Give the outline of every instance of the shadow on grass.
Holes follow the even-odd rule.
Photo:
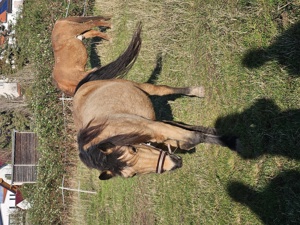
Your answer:
[[[255,159],[265,154],[272,155],[278,155],[286,157],[290,159],[300,160],[300,110],[298,109],[283,111],[277,106],[273,100],[261,98],[257,100],[254,104],[242,112],[219,118],[216,122],[215,127],[222,133],[229,128],[230,132],[240,137],[242,146],[237,152],[243,159]],[[230,182],[227,188],[228,193],[233,200],[247,206],[260,218],[263,223],[268,225],[295,224],[300,224],[300,175],[299,171],[293,170],[286,170],[274,177],[263,190],[256,190],[240,182]],[[253,49],[249,50],[244,56],[242,63],[245,67],[252,69],[261,67],[268,61],[275,61],[285,69],[292,78],[300,77],[300,21],[285,31],[273,41],[271,45],[265,48]]]
[[[215,124],[220,133],[228,131],[239,136],[243,147],[236,152],[244,159],[255,159],[265,154],[272,155],[280,155],[291,159],[300,160],[300,109],[281,111],[272,99],[258,99],[254,104],[240,113],[237,113],[224,117],[218,119]],[[233,200],[241,203],[249,207],[253,212],[257,214],[264,224],[276,225],[287,224],[300,224],[300,173],[295,170],[288,170],[281,173],[271,180],[263,190],[256,190],[240,182],[230,182],[227,188],[229,194]]]
[[[242,144],[242,147],[236,152],[245,159],[252,159],[257,158],[264,154],[285,156],[291,159],[300,160],[300,110],[298,109],[285,111],[281,111],[272,99],[258,99],[254,104],[241,113],[232,114],[225,117],[218,118],[215,125],[220,134],[235,135],[239,137]]]
[[[264,48],[252,49],[247,52],[244,56],[242,63],[245,67],[247,67],[251,69],[260,67],[264,65],[267,61],[275,60],[288,72],[291,77],[299,77],[300,75],[300,22],[293,25],[274,40],[273,44],[268,47]]]
[[[97,49],[98,44],[102,42],[103,41],[108,41],[99,37],[94,37],[90,39],[87,40],[88,44],[86,44],[91,46],[88,46],[89,52],[90,52],[89,59],[91,67],[92,68],[100,66],[102,66],[100,58],[98,54]],[[110,28],[103,27],[98,27],[99,31],[104,33]]]
[[[175,95],[159,96],[149,96],[152,102],[156,116],[157,120],[166,120],[170,121],[174,120],[171,108],[168,102],[169,101],[174,101],[178,98],[182,97],[184,95],[176,94]],[[157,80],[161,73],[163,64],[162,63],[162,55],[163,54],[159,53],[156,60],[156,65],[151,75],[147,81],[145,83],[156,84]]]
[[[92,68],[96,67],[101,66],[101,61],[99,56],[97,52],[97,47],[98,43],[99,43],[103,40],[99,37],[93,37],[90,42],[90,59],[89,57],[91,68]]]
[[[228,185],[227,189],[229,194],[235,201],[247,206],[255,213],[256,213],[264,224],[272,225],[293,224],[300,224],[300,172],[292,170],[288,170],[281,173],[271,180],[269,184],[261,191],[255,190],[239,182],[232,182]]]

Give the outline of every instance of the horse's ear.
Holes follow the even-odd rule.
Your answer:
[[[100,174],[99,179],[102,180],[107,180],[115,176],[114,175],[111,171],[105,170],[107,171],[104,171]]]
[[[97,145],[98,149],[100,149],[102,152],[107,153],[108,153],[108,150],[114,147],[115,147],[115,145],[109,142],[105,142],[107,143],[101,143]]]

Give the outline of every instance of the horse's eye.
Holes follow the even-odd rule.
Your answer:
[[[132,147],[133,152],[137,153],[135,152],[137,152],[137,148],[133,146]]]
[[[133,177],[137,175],[137,173],[135,173],[130,177]]]

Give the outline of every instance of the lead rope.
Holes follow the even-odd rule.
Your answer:
[[[171,145],[169,144],[167,144],[168,150],[169,153],[172,154],[173,154],[177,151],[178,147],[176,147],[177,148],[173,151],[172,152]],[[178,146],[178,142],[177,145]]]

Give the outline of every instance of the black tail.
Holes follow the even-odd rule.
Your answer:
[[[121,78],[125,76],[127,72],[131,69],[136,60],[141,47],[141,43],[142,41],[140,36],[142,27],[140,22],[139,22],[136,30],[132,38],[131,42],[123,54],[119,56],[116,60],[102,67],[96,67],[94,71],[90,73],[84,78],[79,82],[76,88],[75,93],[84,83],[95,80],[101,80],[117,78]]]

